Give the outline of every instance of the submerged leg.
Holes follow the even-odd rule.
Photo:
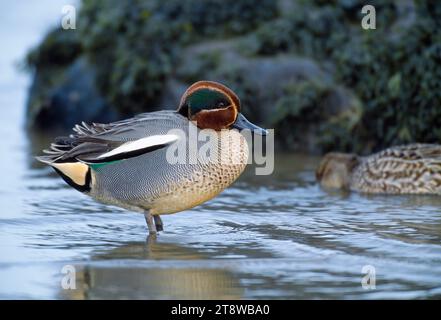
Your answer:
[[[152,235],[156,235],[156,231],[157,232],[153,217],[150,212],[151,211],[145,211],[144,214],[147,225],[149,230],[149,234]]]
[[[157,231],[163,231],[163,223],[159,215],[154,215],[153,217],[154,219],[156,230]]]
[[[155,234],[149,234],[146,238],[146,253],[148,254],[152,251],[152,247],[156,244],[157,239],[157,235]]]

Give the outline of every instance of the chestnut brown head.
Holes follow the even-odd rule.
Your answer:
[[[240,113],[241,105],[238,96],[229,88],[219,83],[210,81],[199,81],[190,86],[186,91],[182,97],[179,105],[178,112],[190,120],[195,122],[200,129],[211,129],[215,130],[230,129],[235,128],[240,130],[244,129],[248,129],[263,135],[267,133],[265,130],[251,123]]]

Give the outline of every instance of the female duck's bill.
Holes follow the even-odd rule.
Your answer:
[[[236,120],[232,126],[234,128],[240,130],[238,131],[245,130],[250,130],[254,133],[264,136],[268,135],[268,131],[254,124],[249,121],[240,113],[239,113]]]

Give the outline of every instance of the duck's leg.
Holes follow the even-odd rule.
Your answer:
[[[153,217],[149,210],[144,212],[145,219],[149,230],[149,234],[152,235],[156,235],[157,232]]]
[[[155,215],[153,216],[154,220],[156,229],[156,231],[163,231],[163,224],[162,220],[159,215]]]
[[[157,236],[155,233],[154,235],[150,234],[146,237],[146,245],[145,249],[146,249],[145,253],[148,254],[150,254],[152,250],[152,248],[157,242]]]

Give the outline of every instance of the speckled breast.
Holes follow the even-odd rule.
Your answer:
[[[199,165],[194,166],[190,174],[181,176],[180,179],[169,184],[164,192],[154,199],[150,208],[152,214],[164,214],[177,212],[191,208],[211,199],[217,195],[236,180],[244,170],[246,166],[248,158],[248,148],[247,143],[244,137],[234,130],[226,130],[218,133],[217,146],[211,145],[210,150],[216,151],[216,154],[212,154],[204,159],[198,158]]]

